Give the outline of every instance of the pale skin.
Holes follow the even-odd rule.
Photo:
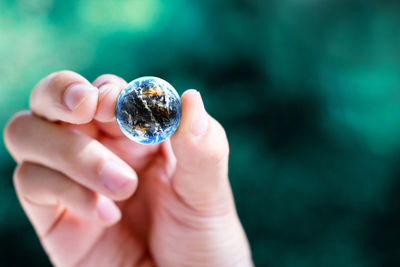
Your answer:
[[[229,146],[223,127],[206,112],[199,92],[188,89],[182,96],[182,120],[176,133],[164,143],[153,145],[141,145],[128,140],[118,128],[114,115],[117,98],[126,81],[114,75],[101,75],[92,84],[79,74],[69,71],[62,71],[51,74],[38,83],[33,90],[30,99],[30,111],[23,111],[11,118],[4,131],[5,144],[18,165],[14,173],[14,183],[19,200],[52,263],[56,266],[189,266],[253,266],[248,242],[236,212],[228,178],[228,162]]]

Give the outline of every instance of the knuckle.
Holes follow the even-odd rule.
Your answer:
[[[52,90],[57,90],[55,91],[60,92],[64,90],[69,86],[74,83],[78,83],[80,82],[84,83],[88,83],[88,81],[80,75],[78,73],[68,70],[64,70],[57,72],[53,73],[48,76],[50,79],[49,83],[47,87]]]
[[[56,186],[54,186],[52,194],[54,194],[55,198],[59,200],[63,204],[65,205],[65,201],[72,201],[77,203],[81,206],[86,210],[94,210],[96,206],[97,193],[86,188],[75,182],[70,178],[61,174],[60,174],[59,178],[61,178],[60,183]]]
[[[209,154],[208,155],[208,160],[212,162],[218,164],[227,161],[229,154],[229,149],[227,145],[221,144],[217,146],[216,146],[212,149],[211,149]]]
[[[72,77],[80,76],[80,75],[72,71],[68,70],[60,70],[62,71],[55,72],[49,75],[49,77],[51,77],[53,83],[59,82],[62,81],[68,80]]]
[[[62,76],[75,75],[76,73],[72,71],[68,70],[63,70],[59,71],[52,73],[58,76]]]
[[[73,182],[69,181],[67,177],[62,174],[58,172],[57,173],[55,176],[58,182],[52,189],[52,194],[54,194],[55,195],[57,199],[62,199],[66,196],[69,195],[73,195],[73,192],[77,190],[76,189]]]
[[[23,133],[27,123],[26,122],[32,118],[32,113],[29,111],[21,111],[17,113],[9,120],[9,121],[4,129],[3,135],[4,137],[4,141],[6,146],[10,151],[11,153],[12,149],[13,145],[14,145],[18,142],[18,138],[21,132]]]
[[[57,185],[52,188],[52,194],[57,198],[55,199],[61,200],[67,198],[68,198],[69,194],[71,196],[76,196],[77,186],[71,181],[66,179],[69,179],[60,173],[58,177],[59,182]]]
[[[91,148],[93,140],[86,136],[73,129],[67,128],[69,127],[64,127],[65,133],[64,131],[65,136],[64,137],[70,141],[66,142],[60,142],[58,145],[58,151],[57,155],[59,155],[61,161],[63,161],[70,158],[69,163],[76,164],[79,159],[85,151],[89,151]],[[92,156],[95,157],[97,156]]]
[[[23,176],[22,165],[18,165],[15,169],[13,175],[13,180],[16,186],[20,184],[19,182],[22,176]]]
[[[26,180],[29,179],[30,174],[32,169],[32,164],[24,162],[23,163],[17,166],[14,171],[13,178],[14,185],[17,190],[23,194],[26,194],[27,190],[26,189],[26,184],[27,184]]]

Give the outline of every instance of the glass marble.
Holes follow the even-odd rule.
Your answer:
[[[181,117],[181,103],[180,98],[174,87],[164,80],[156,77],[141,77],[130,82],[127,87],[122,90],[117,101],[116,108],[116,120],[121,130],[129,139],[142,144],[153,144],[162,142],[175,132],[179,125]]]

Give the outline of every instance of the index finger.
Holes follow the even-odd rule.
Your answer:
[[[82,76],[72,71],[61,71],[49,75],[39,82],[33,89],[30,99],[30,107],[34,114],[52,121],[61,121],[76,124],[82,124],[90,122],[94,117],[97,109],[98,99],[98,89]]]

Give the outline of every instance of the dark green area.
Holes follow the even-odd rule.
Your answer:
[[[226,1],[206,0],[198,1],[168,0],[102,1],[96,0],[66,1],[34,0],[0,1],[0,126],[4,126],[8,118],[18,110],[27,108],[30,90],[36,82],[49,73],[63,69],[75,70],[91,80],[103,73],[117,74],[128,80],[147,75],[159,76],[170,82],[181,93],[188,88],[196,88],[201,92],[208,110],[226,129],[231,144],[230,176],[240,216],[251,243],[255,264],[261,266],[400,266],[400,157],[400,18],[400,5],[399,1],[337,0],[314,1],[308,0],[238,0]],[[12,172],[15,164],[2,145],[0,152],[0,266],[45,266],[49,264],[30,225],[16,199],[12,184]]]

